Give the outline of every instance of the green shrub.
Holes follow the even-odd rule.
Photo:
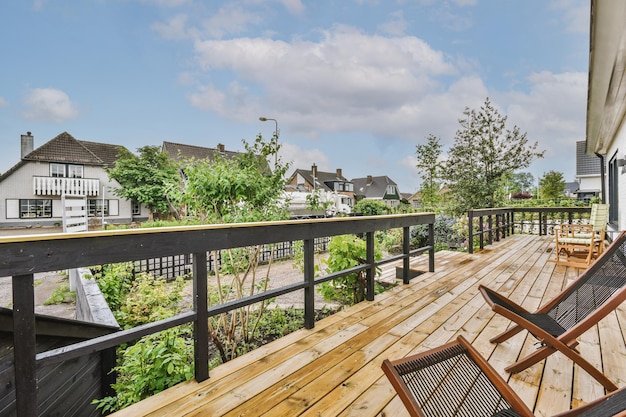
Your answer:
[[[334,237],[329,244],[329,257],[320,261],[327,267],[324,273],[331,273],[336,272],[354,267],[364,263],[367,257],[366,245],[366,241],[354,235],[344,235]],[[334,301],[348,305],[355,304],[365,299],[366,287],[366,271],[360,272],[337,278],[329,282],[322,283],[319,290],[326,301]],[[375,247],[375,260],[382,260],[382,254],[379,248]],[[376,285],[375,292],[380,292],[384,290],[382,286]],[[380,272],[378,268],[377,273]]]
[[[117,381],[111,386],[116,390],[116,395],[93,401],[99,409],[106,413],[119,410],[184,381],[191,379],[194,375],[194,356],[193,341],[189,324],[147,336],[122,351],[119,363],[114,370],[117,374]]]

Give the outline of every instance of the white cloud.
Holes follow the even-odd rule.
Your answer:
[[[330,162],[326,154],[318,149],[306,149],[291,143],[281,143],[281,147],[279,152],[279,156],[282,161],[286,163],[291,163],[290,173],[295,169],[310,169],[313,164],[317,165],[318,170],[325,172],[331,172],[337,169],[330,166]]]
[[[220,8],[216,14],[204,20],[202,24],[202,31],[212,38],[221,38],[227,34],[238,34],[245,33],[251,25],[257,24],[261,22],[261,18],[256,14],[250,12],[238,6],[229,5],[225,7]]]
[[[48,122],[61,123],[78,117],[78,112],[67,94],[60,90],[52,88],[36,88],[29,91],[26,95],[23,101],[25,106],[23,117],[28,120],[42,122]]]
[[[415,121],[408,121],[402,116],[413,115],[411,109],[417,105],[425,113],[430,106],[423,98],[443,88],[439,78],[456,75],[456,67],[441,52],[433,50],[427,43],[416,37],[387,37],[366,35],[350,27],[337,27],[332,30],[323,32],[319,41],[295,40],[289,43],[278,40],[255,38],[245,38],[196,42],[197,59],[201,68],[208,71],[217,70],[232,71],[239,84],[237,101],[230,97],[232,91],[218,91],[211,85],[192,95],[194,106],[213,109],[223,115],[241,115],[242,120],[252,120],[262,106],[279,115],[301,133],[313,134],[323,119],[325,129],[333,131],[362,130],[372,127],[382,133],[398,130],[397,126],[415,128]],[[243,92],[254,91],[255,99]],[[397,124],[392,130],[387,126],[391,123]],[[398,126],[395,119],[403,120]]]
[[[7,107],[9,106],[8,100],[7,102],[3,97],[0,97],[0,108]]]

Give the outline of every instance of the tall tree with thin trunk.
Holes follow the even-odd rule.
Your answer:
[[[431,134],[427,138],[427,143],[416,145],[416,154],[417,162],[416,167],[422,178],[421,194],[423,207],[429,209],[434,207],[439,200],[438,196],[440,187],[440,180],[442,165],[440,160],[442,152],[442,146],[439,138]]]
[[[538,143],[529,144],[527,134],[520,131],[519,127],[515,126],[509,130],[506,125],[507,117],[501,115],[487,98],[479,110],[465,108],[464,117],[459,120],[461,127],[457,130],[453,146],[449,149],[448,158],[444,165],[443,175],[454,197],[455,211],[460,214],[470,209],[474,209],[494,207],[502,203],[502,183],[514,171],[528,167],[534,159],[543,157],[543,152],[537,151]]]

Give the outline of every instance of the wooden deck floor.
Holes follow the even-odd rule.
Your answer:
[[[119,412],[115,416],[384,416],[403,416],[408,415],[380,368],[383,358],[397,358],[443,344],[461,334],[469,340],[505,378],[537,416],[549,416],[604,395],[603,388],[559,352],[519,374],[509,375],[502,370],[520,355],[533,349],[535,340],[525,332],[500,345],[493,345],[487,340],[510,325],[507,320],[493,314],[477,291],[478,284],[484,284],[501,292],[532,311],[560,291],[580,271],[548,262],[553,244],[551,238],[523,235],[517,235],[496,243],[480,254],[437,252],[436,257],[436,272],[423,274],[407,285],[400,285],[376,297],[375,302],[364,302],[317,322],[315,329],[298,331],[212,370],[208,381],[183,383]],[[626,328],[626,307],[622,306],[580,339],[580,351],[620,387],[626,385],[626,350],[623,333]],[[425,259],[418,258],[414,264],[425,263]]]

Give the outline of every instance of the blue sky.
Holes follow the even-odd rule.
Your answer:
[[[274,122],[259,122],[259,116],[277,119],[282,147],[280,157],[294,168],[309,169],[314,162],[321,171],[333,172],[340,167],[347,178],[387,175],[407,193],[416,191],[422,182],[415,169],[415,147],[430,134],[440,137],[445,151],[452,143],[465,107],[478,109],[487,97],[508,120],[509,127],[519,126],[547,155],[524,170],[538,176],[551,170],[562,172],[567,182],[575,179],[575,141],[585,139],[589,22],[589,0],[247,0],[218,1],[182,0],[7,0],[0,5],[0,133],[4,150],[0,155],[0,172],[8,169],[20,159],[19,135],[32,131],[36,148],[66,130],[77,139],[123,145],[131,150],[168,141],[214,148],[221,142],[229,150],[243,150],[242,139],[252,142],[258,133],[269,139],[275,128]]]

